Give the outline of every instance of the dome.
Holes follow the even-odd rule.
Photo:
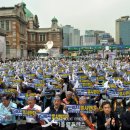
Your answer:
[[[52,20],[52,22],[58,22],[58,20],[54,17]]]
[[[26,8],[26,5],[23,1],[21,4],[26,14],[26,16],[27,18],[34,17],[34,16],[31,11]]]

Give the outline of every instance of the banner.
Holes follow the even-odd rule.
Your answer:
[[[38,113],[34,110],[30,110],[20,109],[13,109],[12,112],[12,114],[16,116],[29,117],[35,117],[39,120],[43,120],[46,119],[50,121],[51,120],[65,120],[69,118],[69,115],[67,114],[54,114],[42,113]]]
[[[25,93],[20,93],[18,96],[18,98],[20,98],[24,99],[30,97],[35,97],[36,95],[36,93],[29,93],[31,94]]]
[[[78,77],[83,80],[83,79],[87,79],[89,77],[85,75],[81,75],[81,76]]]
[[[17,90],[15,89],[0,89],[0,94],[10,94],[17,93]]]
[[[108,90],[107,93],[108,96],[109,94],[109,97],[115,97],[126,98],[130,98],[130,90],[123,90],[119,91],[115,90]]]
[[[97,108],[96,105],[68,105],[66,106],[67,112],[68,113],[81,113],[79,112],[86,113],[94,113],[94,110],[95,112]]]
[[[100,94],[100,90],[96,89],[92,89],[82,88],[77,88],[76,91],[77,95],[80,96],[99,96]]]

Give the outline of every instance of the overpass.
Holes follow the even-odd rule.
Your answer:
[[[92,46],[88,45],[90,46],[65,46],[64,45],[63,50],[74,51],[87,50],[104,50],[105,48],[105,46],[103,45],[90,45]],[[128,45],[124,44],[120,45],[122,44],[112,44],[114,45],[110,45],[109,48],[111,50],[125,50],[130,48],[130,44]]]

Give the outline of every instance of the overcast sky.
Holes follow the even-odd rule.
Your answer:
[[[23,0],[25,3],[26,3],[27,7],[33,14],[37,14],[39,19],[40,25],[40,27],[50,27],[51,21],[51,19],[55,16],[58,20],[60,25],[64,26],[65,25],[71,25],[81,30],[81,34],[83,34],[86,29],[91,30],[103,30],[110,33],[115,37],[115,20],[121,17],[122,16],[130,15],[130,0]],[[0,6],[12,6],[22,1],[22,0],[5,0],[0,0]]]

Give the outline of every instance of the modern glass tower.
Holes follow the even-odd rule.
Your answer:
[[[130,44],[130,23],[129,16],[123,16],[125,17],[121,17],[121,18],[116,20],[116,44]]]

